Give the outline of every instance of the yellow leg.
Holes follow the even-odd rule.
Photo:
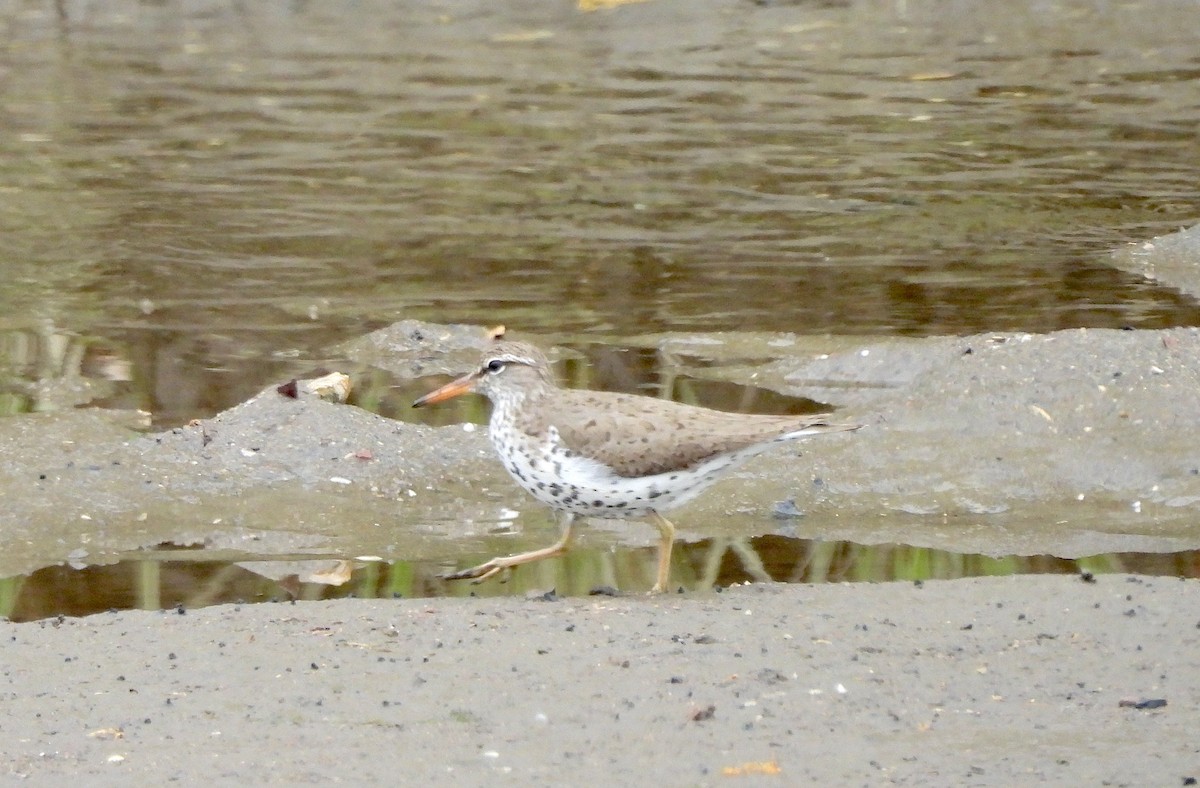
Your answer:
[[[666,591],[669,582],[670,562],[675,533],[675,529],[672,523],[656,511],[652,511],[647,519],[658,529],[660,536],[657,579],[650,593],[661,593]]]
[[[563,516],[562,534],[556,543],[548,547],[504,557],[497,557],[477,566],[442,575],[441,578],[447,580],[470,579],[476,584],[480,583],[502,571],[509,570],[515,566],[561,555],[568,551],[572,540],[572,526],[577,516],[568,513]]]

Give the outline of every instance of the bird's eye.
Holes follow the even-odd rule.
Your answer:
[[[493,359],[487,363],[486,368],[489,372],[496,373],[501,371],[505,366],[505,361],[498,359]]]

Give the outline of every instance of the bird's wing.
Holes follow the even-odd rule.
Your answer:
[[[798,432],[803,434],[850,429],[856,425],[835,424],[820,416],[756,416],[729,413],[663,400],[617,393],[569,390],[557,392],[552,404],[538,411],[535,417],[544,429],[552,425],[556,428],[562,444],[572,451],[602,463],[619,476],[630,477],[657,474],[687,469],[716,455],[740,450]]]

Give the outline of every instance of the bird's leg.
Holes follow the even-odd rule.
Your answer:
[[[497,557],[477,566],[441,575],[441,578],[447,580],[472,579],[473,584],[478,584],[502,571],[509,570],[515,566],[558,556],[568,552],[572,538],[572,526],[577,516],[571,513],[564,513],[562,521],[562,532],[558,542],[548,547],[503,557]]]
[[[672,549],[675,533],[675,529],[672,523],[656,511],[652,510],[646,519],[658,529],[660,536],[660,541],[658,555],[658,565],[656,582],[650,593],[661,593],[666,591],[669,582],[670,562]]]

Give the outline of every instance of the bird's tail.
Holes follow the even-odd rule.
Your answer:
[[[781,434],[777,440],[784,441],[815,435],[858,430],[865,426],[864,424],[841,422],[813,422],[801,428]]]

